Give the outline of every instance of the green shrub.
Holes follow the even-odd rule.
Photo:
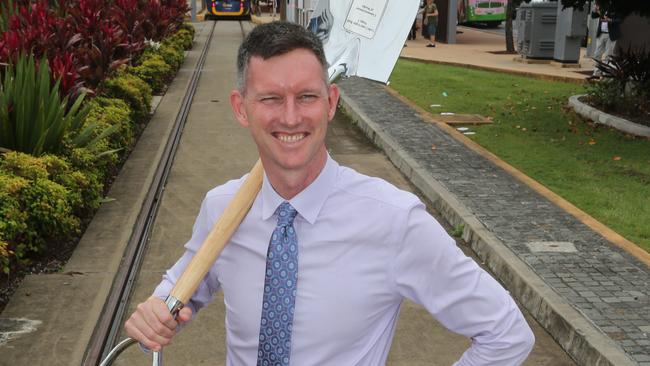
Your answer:
[[[9,273],[14,256],[14,252],[6,238],[18,238],[27,231],[27,213],[21,207],[19,200],[21,190],[29,183],[26,179],[0,171],[0,270],[6,274]]]
[[[53,162],[60,163],[52,158],[35,157],[20,153],[7,153],[0,162],[0,239],[5,245],[4,251],[9,253],[8,257],[2,260],[3,271],[8,271],[12,262],[27,263],[32,255],[40,253],[49,245],[68,241],[78,234],[80,229],[80,220],[74,216],[71,201],[82,199],[70,195],[70,190],[48,177],[47,166]]]
[[[0,169],[17,176],[31,181],[41,179],[48,179],[48,172],[46,167],[45,160],[41,157],[37,157],[28,154],[17,152],[10,152],[3,155],[3,158],[0,162]]]
[[[188,32],[191,36],[192,39],[194,39],[196,30],[195,29],[191,24],[187,23],[183,23],[177,28],[180,30],[184,30]]]
[[[28,185],[28,181],[26,179],[4,172],[0,170],[0,268],[4,273],[8,273],[14,252],[7,240],[9,238],[20,238],[27,230],[27,213],[23,210],[19,201],[20,193],[24,187]]]
[[[0,236],[0,270],[4,273],[8,275],[10,273],[11,265],[11,259],[13,256],[13,252],[9,248],[9,244],[3,240]]]
[[[171,46],[181,51],[184,51],[191,48],[193,44],[193,37],[191,33],[184,29],[182,29],[164,39],[161,43],[164,45]]]
[[[121,70],[115,77],[105,80],[102,87],[105,96],[111,98],[118,98],[123,100],[128,104],[131,109],[131,118],[135,123],[142,124],[148,119],[151,104],[152,94],[151,87],[144,81],[138,77],[123,70]]]
[[[130,68],[129,71],[149,84],[149,85],[154,93],[159,93],[164,87],[166,83],[170,78],[172,71],[172,67],[166,63],[162,56],[155,54],[144,59],[140,65]]]
[[[131,110],[127,103],[120,99],[104,97],[97,97],[88,103],[90,110],[85,123],[94,123],[104,129],[114,126],[118,126],[116,132],[108,138],[108,147],[111,149],[124,149],[128,150],[134,143],[134,135],[135,125],[131,118]]]
[[[163,60],[175,70],[179,69],[183,62],[185,57],[184,52],[173,45],[164,44],[156,51],[163,59]]]
[[[67,151],[65,158],[69,163],[72,169],[81,173],[91,182],[97,182],[102,185],[106,184],[109,177],[113,176],[116,172],[118,159],[116,154],[104,154],[100,156],[85,148],[74,148]]]
[[[85,172],[77,170],[67,161],[57,156],[50,155],[42,157],[49,175],[49,179],[65,187],[68,191],[67,199],[76,216],[83,219],[90,216],[99,206],[101,202],[103,189],[103,183],[98,176],[91,171]]]
[[[73,211],[68,201],[68,191],[61,185],[48,179],[38,179],[31,182],[21,193],[21,202],[28,215],[27,225],[28,229],[23,243],[19,243],[14,250],[16,257],[20,260],[33,253],[37,254],[43,251],[48,244],[67,242],[80,232],[80,220],[73,215]]]
[[[0,163],[0,169],[7,172],[30,181],[45,180],[50,180],[62,186],[67,190],[66,199],[74,214],[79,217],[85,217],[94,211],[99,205],[101,199],[102,189],[102,183],[95,174],[87,174],[74,168],[70,163],[60,156],[50,155],[44,155],[40,157],[36,157],[21,153],[11,152],[4,155],[4,159]]]
[[[0,146],[6,149],[20,151],[36,155],[40,155],[47,152],[60,152],[61,142],[66,134],[73,136],[72,142],[79,146],[93,144],[91,140],[78,139],[77,135],[85,134],[96,127],[91,124],[83,128],[82,123],[87,113],[87,108],[82,106],[84,94],[80,95],[69,108],[67,97],[61,98],[59,91],[59,80],[52,87],[49,67],[44,57],[37,68],[34,57],[21,55],[15,65],[9,65],[5,70],[3,81],[0,85]]]

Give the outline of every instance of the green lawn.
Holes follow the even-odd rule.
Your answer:
[[[400,60],[391,77],[391,87],[433,114],[446,112],[479,114],[493,118],[493,125],[469,126],[476,134],[469,137],[506,161],[644,249],[650,252],[650,140],[631,137],[603,126],[585,122],[565,108],[569,95],[584,93],[584,87],[576,84],[535,79],[494,72]],[[439,103],[442,107],[429,107]]]

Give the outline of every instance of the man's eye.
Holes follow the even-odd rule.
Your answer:
[[[267,103],[272,102],[274,102],[280,99],[277,97],[271,96],[269,97],[265,97],[261,98],[261,101]]]
[[[311,101],[316,99],[318,97],[315,95],[311,94],[308,94],[300,96],[300,100],[303,101]]]

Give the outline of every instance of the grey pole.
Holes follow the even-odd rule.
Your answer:
[[[457,18],[457,0],[448,0],[447,28],[447,44],[455,44],[456,42]]]
[[[197,20],[197,11],[196,9],[197,5],[196,0],[191,0],[191,20],[192,22],[196,22]]]

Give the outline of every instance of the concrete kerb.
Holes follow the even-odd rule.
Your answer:
[[[583,117],[598,123],[606,125],[627,133],[637,136],[646,137],[650,137],[650,127],[645,126],[631,122],[627,120],[601,111],[580,101],[580,98],[586,96],[586,94],[579,95],[570,96],[568,104],[575,110],[575,112]]]
[[[452,226],[464,224],[463,239],[467,241],[475,252],[531,314],[580,365],[606,365],[617,366],[636,365],[619,346],[609,338],[586,317],[570,305],[550,287],[525,263],[512,252],[471,213],[457,198],[435,179],[400,147],[397,143],[366,115],[358,105],[341,90],[341,105],[343,110],[389,158],[433,204],[434,206]]]

